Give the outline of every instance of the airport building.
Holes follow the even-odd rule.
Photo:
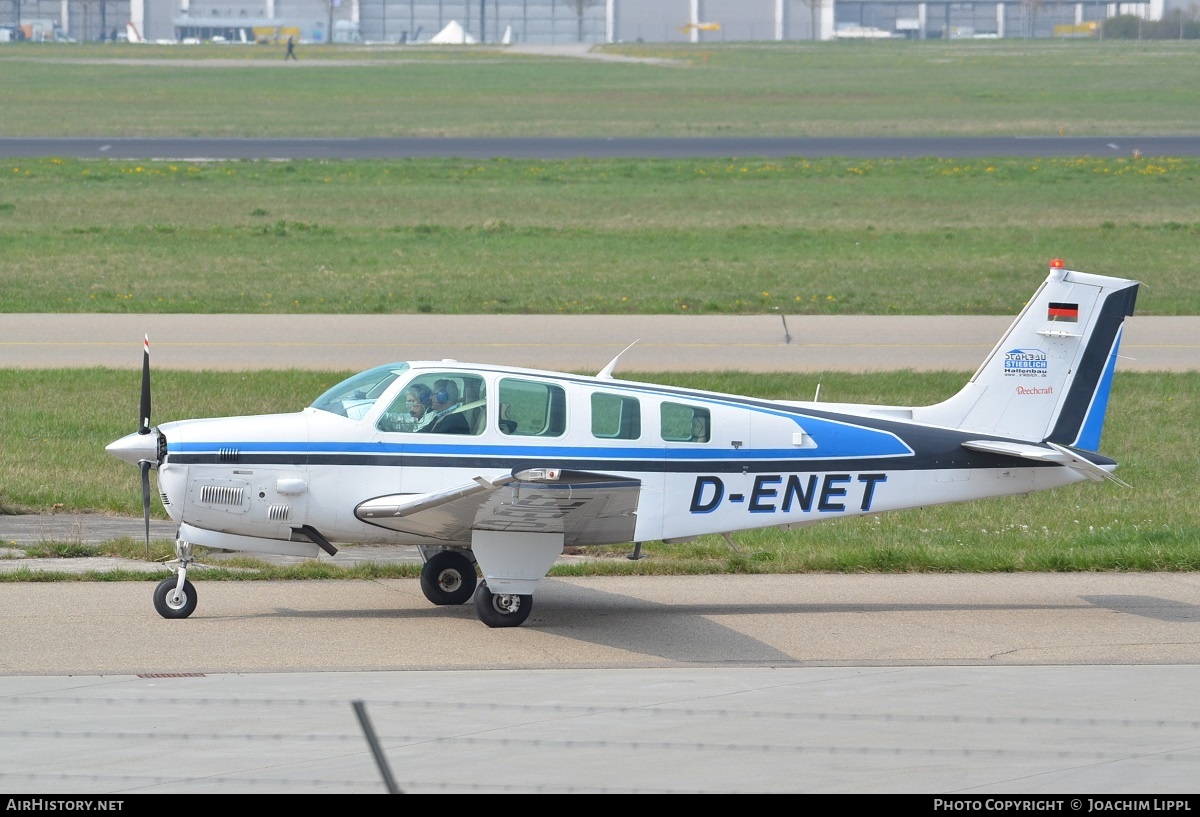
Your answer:
[[[1115,2],[1052,0],[990,0],[983,2],[857,0],[0,0],[0,27],[13,38],[90,40],[138,38],[153,42],[256,42],[286,40],[289,35],[302,42],[424,43],[457,37],[459,42],[556,44],[630,42],[690,42],[830,40],[842,38],[897,38],[926,39],[1095,37],[1098,23],[1112,16],[1131,15],[1147,20],[1161,20],[1166,12],[1194,15],[1188,0],[1145,0],[1141,2]]]

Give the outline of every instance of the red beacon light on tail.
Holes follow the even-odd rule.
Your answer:
[[[1064,269],[1064,263],[1063,259],[1059,258],[1051,259],[1050,266],[1051,269]]]

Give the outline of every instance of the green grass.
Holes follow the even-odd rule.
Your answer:
[[[1200,234],[1200,160],[1127,157],[1106,159],[874,160],[657,160],[314,162],[115,162],[50,159],[0,162],[0,312],[241,313],[555,313],[1016,314],[1028,294],[1027,281],[1056,256],[1075,269],[1142,279],[1139,314],[1200,315],[1200,279],[1194,273],[1194,247]]]
[[[683,544],[647,543],[645,560],[628,562],[629,545],[587,550],[598,558],[579,566],[556,566],[554,575],[575,574],[767,572],[1157,570],[1200,570],[1200,525],[1193,510],[1200,505],[1191,442],[1200,408],[1200,374],[1117,373],[1102,450],[1122,463],[1118,474],[1133,488],[1090,482],[1042,493],[830,522],[795,531],[766,530],[737,533],[738,553],[717,536]],[[0,386],[10,398],[0,456],[6,464],[0,484],[0,508],[7,512],[97,510],[137,517],[141,513],[137,471],[103,452],[104,445],[127,432],[135,422],[138,374],[102,370],[37,372],[0,370]],[[296,410],[346,374],[312,372],[200,373],[164,371],[156,376],[156,416],[175,418]],[[898,372],[872,375],[827,374],[822,377],[823,400],[923,405],[957,391],[967,374]],[[644,373],[634,379],[778,398],[805,399],[814,392],[815,375]],[[284,568],[251,559],[210,569],[213,577],[235,579],[362,575],[320,563]],[[145,558],[144,542],[127,539],[107,543],[94,554]],[[69,542],[44,544],[34,555],[77,556],[88,547]],[[170,557],[170,542],[154,542],[153,561]],[[374,567],[392,576],[410,576],[412,567]],[[0,580],[31,580],[26,570]]]
[[[17,44],[5,45],[0,136],[617,136],[1172,135],[1200,132],[1200,88],[1193,80],[1197,41],[1034,41],[1009,39],[995,42],[822,42],[616,45],[600,48],[604,52],[667,61],[662,63],[621,63],[519,54],[496,47],[303,47],[300,64],[284,64],[280,47]]]

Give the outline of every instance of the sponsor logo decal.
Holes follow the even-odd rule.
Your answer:
[[[1037,377],[1046,377],[1048,373],[1048,356],[1039,349],[1013,349],[1005,353],[1004,362],[1004,376]]]

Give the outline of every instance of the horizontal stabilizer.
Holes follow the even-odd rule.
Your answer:
[[[971,450],[1038,461],[1055,463],[1072,469],[1089,479],[1095,481],[1109,480],[1124,487],[1131,487],[1106,469],[1079,455],[1064,446],[1047,441],[1045,447],[1037,445],[993,440],[979,440],[962,442],[963,447]]]

